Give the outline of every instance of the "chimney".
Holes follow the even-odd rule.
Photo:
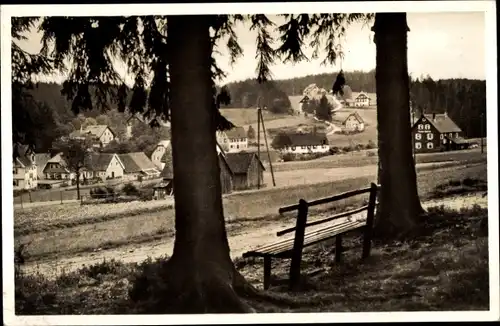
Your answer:
[[[447,110],[445,110],[444,115],[445,119],[447,116]]]
[[[436,113],[433,113],[432,116],[433,123],[434,122],[436,121]]]

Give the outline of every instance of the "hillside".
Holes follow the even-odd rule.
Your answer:
[[[457,124],[468,138],[481,137],[481,130],[486,130],[485,122],[481,120],[481,114],[486,114],[486,84],[485,80],[454,79],[433,80],[429,77],[422,79],[411,79],[410,99],[417,115],[421,112],[430,113],[447,113]],[[275,87],[289,96],[291,108],[296,108],[301,97],[302,91],[311,84],[315,84],[321,88],[330,89],[337,74],[329,74],[320,74],[283,80],[273,80]],[[353,95],[357,92],[363,91],[369,93],[376,93],[375,71],[365,72],[354,71],[356,72],[345,72],[346,83],[352,88]],[[256,84],[249,79],[245,81],[230,83],[226,85],[235,98],[239,94],[256,93]]]

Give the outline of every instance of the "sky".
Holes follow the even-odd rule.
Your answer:
[[[410,30],[408,34],[408,62],[410,74],[414,77],[430,75],[433,79],[456,78],[486,79],[485,60],[485,17],[484,12],[428,12],[426,13],[407,13],[407,19]],[[370,29],[372,24],[367,25],[360,22],[349,26],[345,36],[341,41],[345,56],[342,62],[342,68],[347,71],[359,70],[368,71],[375,68],[375,45],[373,41],[373,33]],[[216,56],[218,64],[227,72],[227,76],[220,84],[256,77],[255,69],[257,65],[255,57],[256,45],[256,31],[249,31],[249,24],[238,24],[235,29],[240,44],[243,50],[243,56],[239,58],[235,65],[230,66],[227,51],[224,46],[220,48],[221,54]],[[274,79],[285,79],[315,74],[340,71],[340,64],[324,66],[320,62],[325,58],[320,55],[320,59],[305,61],[295,64],[276,63],[271,69]],[[41,34],[35,31],[28,34],[28,40],[20,43],[21,47],[30,52],[38,52],[41,46],[40,42]],[[270,15],[271,20],[280,23],[280,17]],[[125,74],[124,66],[117,64],[117,70]],[[308,57],[312,54],[312,49],[305,48],[305,52]],[[55,80],[61,81],[61,76]]]

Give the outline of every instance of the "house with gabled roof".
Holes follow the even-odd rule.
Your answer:
[[[160,176],[160,172],[150,159],[142,152],[135,152],[131,153],[119,154],[118,156],[124,167],[124,178],[131,180],[142,180],[158,178]]]
[[[377,93],[370,93],[362,91],[360,92],[350,92],[349,94],[350,96],[345,95],[339,98],[345,106],[350,107],[360,107],[375,106],[377,101],[376,94]]]
[[[125,166],[124,165],[117,154],[111,153],[91,153],[88,157],[87,161],[85,165],[85,172],[84,174],[85,178],[99,178],[103,180],[108,179],[122,178],[124,175]]]
[[[70,171],[67,165],[66,161],[63,156],[63,153],[58,153],[51,157],[45,164],[43,169],[44,179],[49,180],[71,180],[75,178],[74,174]]]
[[[279,135],[282,140],[281,148],[277,149],[283,154],[289,153],[292,154],[303,154],[324,153],[328,152],[330,148],[329,144],[328,139],[325,133],[315,132],[308,133],[296,132],[287,132]]]
[[[248,137],[245,128],[241,127],[235,127],[231,129],[224,131],[217,131],[217,141],[222,147],[226,149],[227,152],[236,152],[243,151],[248,149]]]
[[[349,114],[346,118],[342,123],[342,124],[347,131],[363,131],[365,128],[364,120],[362,118],[357,112],[352,112],[354,113]]]
[[[161,140],[156,146],[151,155],[151,160],[154,165],[160,170],[162,170],[164,166],[162,162],[163,159],[164,161],[164,156],[166,155],[167,151],[171,151],[171,141],[169,140]]]
[[[172,160],[168,159],[164,161],[164,166],[161,172],[160,176],[162,179],[162,181],[154,187],[154,198],[160,199],[173,195],[174,188],[173,185],[174,174],[173,171],[173,164]],[[232,192],[233,188],[233,175],[230,168],[226,158],[226,153],[222,150],[218,144],[217,145],[218,160],[220,169],[220,178],[221,188],[222,194],[226,194]]]
[[[233,190],[242,190],[251,189],[256,187],[259,185],[264,186],[263,181],[263,173],[265,169],[264,165],[255,152],[246,152],[233,153],[226,153],[224,156],[231,173],[232,179],[231,181]]]
[[[73,139],[78,139],[82,140],[89,139],[95,141],[95,147],[103,147],[108,145],[112,141],[116,139],[116,135],[114,131],[107,125],[90,125],[85,128],[80,128],[82,129],[70,133],[69,137]]]
[[[429,114],[422,114],[418,120],[414,124],[412,128],[412,134],[413,146],[415,153],[423,153],[453,150],[467,148],[469,143],[463,138],[463,133],[461,128],[445,113],[439,114],[435,113]]]
[[[13,161],[13,189],[16,190],[29,189],[33,189],[37,187],[38,183],[36,160],[35,155],[27,146],[23,145],[18,145],[13,149],[18,152]]]
[[[50,153],[35,153],[35,158],[37,170],[37,174],[38,180],[45,179],[45,175],[44,172],[43,172],[47,163],[52,157]]]

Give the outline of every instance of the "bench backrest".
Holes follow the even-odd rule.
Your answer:
[[[312,226],[321,224],[368,210],[366,224],[372,226],[377,193],[379,186],[373,183],[372,183],[370,187],[359,189],[352,191],[346,192],[332,196],[319,199],[308,202],[302,199],[296,204],[280,208],[278,213],[282,214],[286,212],[298,211],[296,226],[277,232],[277,236],[281,236],[296,231],[296,237],[303,237],[306,228]],[[320,220],[307,223],[308,208],[314,206],[330,203],[366,193],[370,193],[368,205],[363,206],[349,211],[340,213]]]

